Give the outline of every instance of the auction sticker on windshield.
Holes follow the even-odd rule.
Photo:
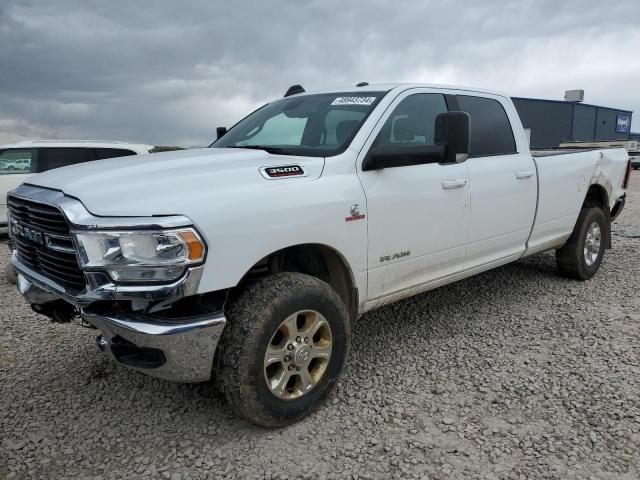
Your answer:
[[[330,105],[371,105],[376,101],[376,97],[352,96],[347,97],[339,97],[334,100]]]

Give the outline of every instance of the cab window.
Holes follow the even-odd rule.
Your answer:
[[[429,145],[435,145],[435,121],[437,116],[448,111],[444,95],[440,94],[415,94],[407,97],[398,104],[387,120],[373,143],[373,147]]]
[[[470,117],[470,157],[476,157],[515,154],[517,150],[512,127],[506,112],[499,101],[489,98],[460,95],[456,97],[461,111],[467,112]]]

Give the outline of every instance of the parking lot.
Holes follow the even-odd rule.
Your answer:
[[[349,368],[335,392],[317,412],[296,425],[278,430],[261,430],[238,421],[211,384],[179,385],[152,379],[115,365],[106,355],[97,353],[94,340],[98,332],[72,324],[56,325],[33,313],[12,285],[0,280],[0,478],[263,478],[424,478],[435,479],[640,478],[640,239],[632,236],[640,231],[640,172],[634,172],[626,209],[614,225],[613,250],[607,251],[601,270],[593,280],[581,284],[558,276],[552,253],[542,254],[367,314],[355,325]],[[0,254],[2,271],[9,258],[4,245]]]

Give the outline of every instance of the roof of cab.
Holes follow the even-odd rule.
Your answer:
[[[154,147],[150,145],[142,144],[137,144],[115,141],[87,140],[30,140],[28,141],[22,141],[10,144],[0,145],[1,149],[26,148],[120,148],[134,151],[137,154],[142,154],[149,153]]]
[[[335,87],[323,89],[309,90],[304,93],[292,95],[292,96],[309,94],[326,93],[361,92],[378,92],[382,91],[386,92],[395,89],[399,91],[415,88],[428,88],[437,89],[456,90],[479,93],[483,93],[500,96],[508,98],[509,96],[502,92],[482,88],[437,84],[407,83],[381,83],[377,84],[373,83],[358,87],[356,84],[339,87]]]

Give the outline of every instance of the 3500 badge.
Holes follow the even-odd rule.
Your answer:
[[[299,165],[287,165],[285,166],[264,167],[260,170],[264,177],[270,179],[275,179],[287,177],[306,176],[304,169]]]

